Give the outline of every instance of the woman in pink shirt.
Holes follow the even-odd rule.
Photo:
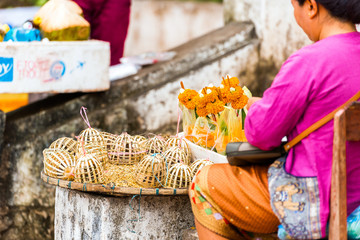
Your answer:
[[[236,239],[247,232],[267,233],[275,232],[280,222],[288,234],[295,239],[319,239],[325,237],[329,214],[331,168],[332,162],[333,121],[331,121],[312,133],[290,150],[286,157],[279,159],[269,167],[260,166],[238,167],[217,164],[202,169],[194,180],[194,188],[189,191],[197,229],[200,239]],[[250,98],[248,104],[249,111],[245,123],[245,133],[249,142],[253,145],[266,150],[279,146],[284,135],[291,140],[314,123],[344,103],[360,90],[360,33],[356,32],[355,24],[360,23],[360,3],[356,0],[292,0],[296,21],[314,43],[294,53],[283,65],[269,89],[265,91],[263,98]],[[360,142],[347,142],[347,171],[348,215],[360,205]],[[196,195],[210,204],[206,207],[196,204]],[[207,208],[219,215],[202,213]],[[266,172],[269,178],[264,180]],[[218,219],[225,220],[226,225]]]

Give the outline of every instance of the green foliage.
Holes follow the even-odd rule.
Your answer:
[[[1,0],[0,3],[0,8],[7,8],[16,7],[33,6],[41,6],[47,2],[49,0]]]
[[[210,130],[215,131],[216,127],[216,125],[215,125],[210,122],[208,122],[210,129]]]
[[[227,123],[223,120],[222,119],[220,126],[221,133],[222,133],[226,136],[228,136],[229,135]]]
[[[41,6],[45,4],[48,0],[34,0],[35,4],[35,6]]]
[[[246,115],[244,110],[241,110],[242,121],[243,125],[242,123],[242,129],[244,130],[245,121]]]

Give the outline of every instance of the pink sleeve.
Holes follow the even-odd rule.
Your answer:
[[[301,118],[307,106],[312,87],[311,67],[302,56],[294,54],[284,63],[274,80],[270,88],[265,91],[262,99],[254,103],[250,108],[245,121],[245,134],[249,143],[262,149],[267,150],[277,147],[281,144],[281,139],[286,136],[296,127],[297,123]]]

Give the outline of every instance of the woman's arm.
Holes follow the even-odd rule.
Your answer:
[[[250,98],[247,106],[249,109],[245,122],[245,134],[248,141],[253,145],[265,150],[271,149],[280,145],[282,137],[289,135],[295,128],[299,120],[302,116],[309,103],[311,90],[313,86],[313,77],[306,59],[302,56],[295,54],[290,57],[283,65],[273,82],[270,88],[265,91],[262,98]]]
[[[249,109],[253,103],[257,102],[258,101],[262,99],[259,97],[251,97],[251,99],[250,97],[246,106],[247,109],[249,110]]]

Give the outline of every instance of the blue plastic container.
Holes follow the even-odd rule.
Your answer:
[[[33,29],[15,28],[11,28],[7,33],[4,38],[4,41],[9,41],[9,40],[21,42],[40,41],[41,41],[41,34],[39,30],[37,29]]]

